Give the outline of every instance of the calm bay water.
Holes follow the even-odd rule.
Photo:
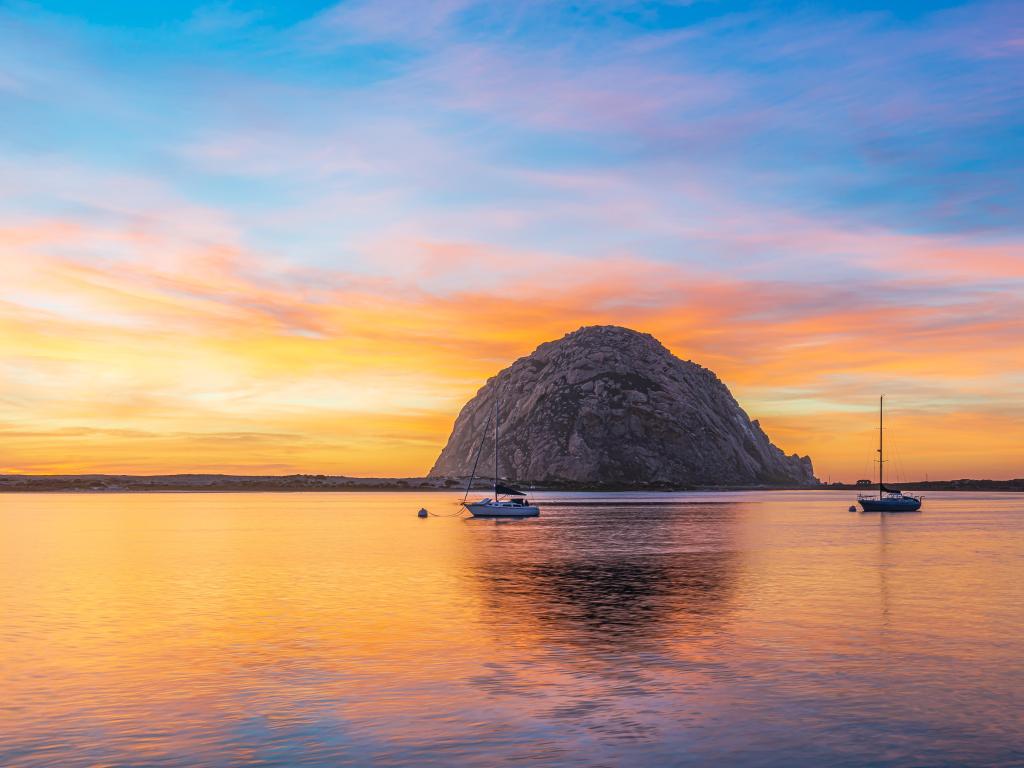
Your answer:
[[[713,494],[541,494],[542,518],[513,522],[415,517],[421,504],[438,513],[453,513],[455,496],[440,494],[287,494],[33,495],[0,498],[0,766],[458,765],[905,765],[1024,764],[1024,495],[928,493],[923,513],[882,516],[846,512],[852,493],[780,492]]]

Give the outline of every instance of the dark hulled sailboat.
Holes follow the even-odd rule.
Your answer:
[[[883,416],[884,394],[880,397],[879,418],[879,446],[877,450],[879,467],[879,487],[877,497],[873,495],[859,495],[858,501],[864,512],[913,512],[919,510],[922,502],[920,497],[902,493],[899,489],[889,488],[884,485],[884,461]]]

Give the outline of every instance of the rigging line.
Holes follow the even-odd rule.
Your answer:
[[[471,474],[462,503],[464,504],[468,498],[468,495],[472,488],[472,483],[475,478],[475,475],[482,451],[484,442],[484,438],[482,435],[481,438],[471,473]],[[484,435],[486,434],[486,430],[490,423],[490,415],[485,423]]]
[[[901,467],[902,469],[905,483],[912,482],[910,474],[911,469],[912,471],[913,453],[903,450],[900,454]],[[908,466],[908,456],[911,463]]]
[[[862,457],[863,460],[861,478],[872,478],[874,473],[873,465],[877,462],[877,450],[872,447],[864,446]]]
[[[908,478],[903,454],[901,441],[895,437],[897,431],[892,431],[889,436],[889,442],[892,447],[891,450],[893,456],[894,464],[897,480],[897,484],[908,482]]]

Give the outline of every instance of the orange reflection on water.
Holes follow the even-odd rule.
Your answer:
[[[4,496],[0,510],[0,606],[3,612],[0,765],[187,764],[488,764],[522,760],[558,764],[695,762],[769,754],[785,765],[867,761],[884,753],[891,763],[1014,760],[1023,734],[1015,716],[1024,620],[1019,587],[1023,535],[1020,496],[937,494],[926,501],[925,514],[884,517],[845,513],[849,498],[830,492],[621,496],[566,495],[548,499],[540,520],[512,523],[414,517],[420,504],[440,513],[454,512],[454,498],[441,494],[208,494]]]

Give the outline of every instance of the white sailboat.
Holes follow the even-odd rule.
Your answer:
[[[475,517],[506,518],[522,518],[539,516],[540,510],[538,506],[530,504],[525,493],[513,487],[499,483],[498,464],[498,408],[497,395],[495,395],[493,420],[494,424],[494,491],[493,498],[484,498],[474,502],[466,501],[470,492],[483,445],[482,439],[462,504]]]

